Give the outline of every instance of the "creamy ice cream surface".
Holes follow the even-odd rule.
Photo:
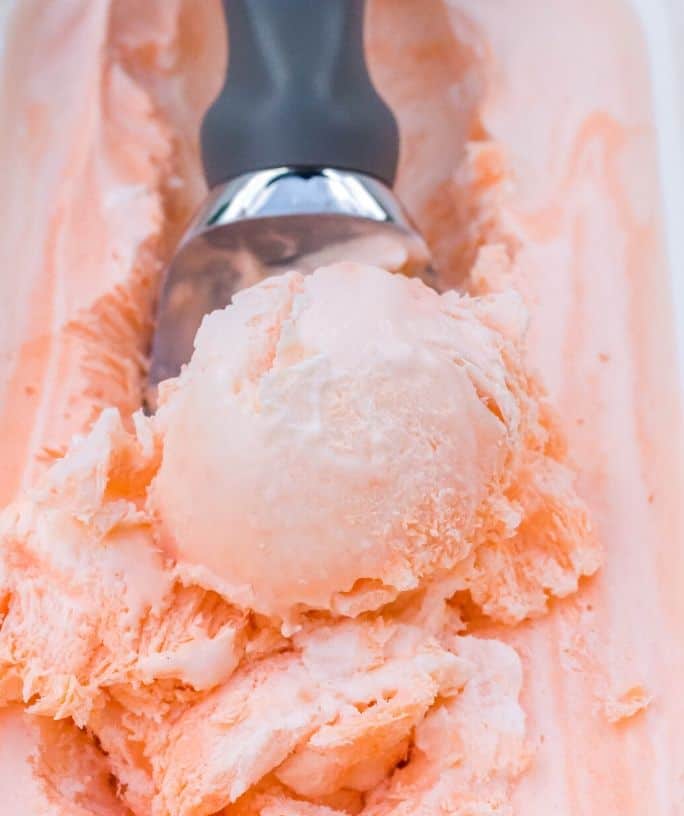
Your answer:
[[[140,410],[158,277],[205,190],[198,158],[197,127],[224,74],[225,43],[216,0],[8,0],[0,10],[0,110],[4,192],[0,200],[0,634],[0,816],[549,816],[677,816],[684,810],[684,720],[683,462],[681,410],[646,47],[636,18],[622,1],[368,0],[367,45],[372,76],[399,118],[403,145],[396,190],[431,246],[443,294],[389,271],[397,261],[365,245],[364,265],[328,256],[310,277],[293,270],[240,292],[229,307],[205,317],[188,367],[164,386],[159,413],[147,418]]]
[[[545,608],[546,592],[563,594],[576,588],[577,576],[595,571],[598,562],[583,508],[572,492],[570,473],[559,463],[561,443],[521,358],[524,307],[514,293],[473,299],[449,292],[441,296],[419,282],[378,269],[347,264],[323,269],[306,278],[292,273],[236,295],[233,306],[206,318],[197,338],[194,357],[179,379],[170,384],[158,417],[164,454],[151,494],[174,553],[204,567],[225,584],[224,592],[262,614],[290,620],[299,608],[354,615],[379,608],[401,595],[443,577],[462,584],[491,615],[511,623]],[[528,548],[546,552],[543,561],[525,557]]]
[[[524,306],[513,293],[474,297],[435,293],[420,281],[347,262],[302,277],[294,271],[236,295],[234,304],[205,318],[192,360],[177,380],[166,382],[156,417],[137,416],[130,432],[110,408],[28,494],[5,510],[1,530],[3,620],[0,632],[0,704],[25,705],[34,716],[73,720],[102,746],[124,803],[135,813],[207,816],[227,807],[295,807],[298,800],[339,812],[391,813],[400,805],[414,810],[438,795],[461,805],[502,798],[525,763],[524,715],[519,706],[520,665],[514,650],[500,642],[464,636],[458,593],[482,614],[509,624],[544,612],[549,597],[566,595],[599,566],[599,553],[542,394],[523,363]]]

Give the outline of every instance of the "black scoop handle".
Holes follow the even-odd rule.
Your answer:
[[[247,172],[283,166],[339,168],[365,173],[393,184],[398,158],[399,136],[394,116],[373,87],[365,61],[363,39],[365,0],[223,0],[229,34],[229,59],[226,83],[203,121],[201,136],[203,164],[210,187]]]

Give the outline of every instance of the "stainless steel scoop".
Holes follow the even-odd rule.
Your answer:
[[[330,262],[346,260],[378,261],[391,256],[397,270],[433,282],[428,249],[391,190],[396,170],[399,142],[397,122],[370,82],[363,51],[363,20],[365,0],[223,0],[230,35],[227,82],[202,124],[202,159],[211,193],[187,231],[164,277],[152,346],[147,403],[154,409],[158,382],[178,374],[182,365],[190,359],[194,337],[204,315],[227,305],[236,291],[267,277],[293,268],[305,273]]]

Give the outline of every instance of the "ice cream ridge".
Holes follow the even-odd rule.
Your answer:
[[[16,797],[15,779],[23,774],[37,813],[154,816],[309,816],[509,813],[511,787],[530,761],[520,693],[522,673],[517,651],[494,637],[464,633],[473,618],[508,627],[545,612],[550,599],[569,595],[600,566],[600,551],[566,461],[564,443],[540,386],[525,365],[525,308],[513,289],[476,296],[431,290],[421,282],[374,267],[340,262],[305,277],[294,271],[238,293],[231,305],[206,317],[196,338],[194,356],[178,378],[162,384],[158,414],[126,421],[108,408],[31,489],[3,512],[0,524],[0,711],[18,748],[0,766],[0,784]],[[20,748],[34,729],[46,730],[38,743],[45,761]]]

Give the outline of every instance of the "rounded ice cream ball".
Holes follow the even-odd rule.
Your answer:
[[[441,296],[418,281],[371,267],[348,263],[322,268],[307,278],[292,272],[237,294],[231,306],[206,317],[196,338],[194,356],[178,379],[167,384],[156,420],[163,442],[163,460],[150,495],[176,558],[204,569],[234,598],[260,613],[285,619],[302,610],[319,609],[352,615],[378,607],[467,557],[485,505],[505,468],[518,408],[508,388],[503,335],[480,319],[470,300],[452,292]]]

